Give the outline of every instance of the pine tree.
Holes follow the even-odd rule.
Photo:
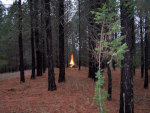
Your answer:
[[[125,39],[122,41],[127,44],[128,48],[128,50],[124,55],[124,60],[122,60],[121,75],[121,84],[120,101],[120,108],[119,112],[122,113],[134,113],[133,95],[133,75],[132,68],[133,70],[132,56],[133,46],[132,44],[134,40],[132,36],[132,19],[133,7],[130,5],[132,4],[131,1],[122,0],[120,1],[121,5],[121,27],[123,27],[122,30],[122,36],[125,36]]]
[[[32,54],[31,52],[32,56],[32,70],[31,79],[35,79],[35,46],[34,35],[34,31],[33,26],[34,28],[33,23],[33,1],[31,0],[29,0],[30,12],[30,17],[31,21],[30,19],[31,27],[30,25],[31,35],[31,48]]]
[[[94,31],[95,33],[94,28],[94,22],[92,14],[89,14],[89,24],[91,24],[87,27],[89,27],[89,73],[88,77],[91,78],[95,79],[95,74],[98,70],[98,63],[94,56],[93,55],[92,50],[93,52],[93,50],[96,46],[94,40],[95,36],[94,38]],[[94,0],[90,0],[89,3],[89,10],[92,11],[95,9],[94,5],[95,1]]]
[[[41,68],[42,72],[45,73],[46,67],[46,60],[45,47],[45,32],[43,32],[45,29],[44,16],[44,1],[42,0],[39,1],[41,2],[40,5],[41,6],[40,9],[41,7],[40,12],[40,40],[41,38],[40,43],[42,50],[41,48],[42,61],[41,59],[42,63],[42,67],[41,65],[42,70]]]
[[[143,44],[143,26],[142,28],[143,24],[142,26],[143,22],[142,17],[140,17],[140,30],[141,44],[141,78],[143,78],[144,72],[144,57]]]
[[[145,89],[148,88],[148,62],[149,56],[148,58],[149,54],[148,53],[149,49],[148,44],[149,46],[149,39],[148,38],[149,34],[148,30],[149,30],[148,22],[148,18],[146,15],[145,20],[145,74],[144,87]]]
[[[81,9],[80,7],[81,3],[80,5],[81,1],[79,0],[78,1],[78,6],[79,20],[79,71],[81,68]]]
[[[24,71],[24,66],[23,53],[23,47],[22,34],[22,13],[21,0],[18,1],[19,15],[19,23],[18,21],[19,27],[18,26],[19,30],[19,52],[20,66],[19,65],[20,72],[20,82],[25,82]]]
[[[35,35],[35,39],[36,49],[36,56],[37,70],[37,76],[42,76],[42,57],[40,40],[39,25],[39,15],[38,17],[39,13],[39,8],[38,10],[39,4],[39,0],[34,0],[34,11],[35,15],[34,13],[34,18],[35,30],[34,28],[35,32],[34,30]]]
[[[59,0],[59,78],[58,82],[64,82],[65,80],[65,67],[64,52],[64,0]]]
[[[45,16],[46,30],[46,35],[47,49],[48,63],[48,90],[51,91],[56,90],[55,76],[54,73],[53,59],[52,50],[52,38],[51,25],[50,10],[50,0],[46,0],[44,1],[45,3],[45,12],[46,16],[45,14],[46,18]]]

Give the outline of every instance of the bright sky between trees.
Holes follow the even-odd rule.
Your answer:
[[[2,3],[6,6],[4,7],[8,7],[12,4],[14,4],[12,3],[16,0],[1,0],[0,1],[2,1]],[[21,0],[24,1],[26,0]]]
[[[9,7],[15,0],[0,0],[1,1],[2,1],[2,3],[6,6],[4,7]],[[76,0],[72,0],[73,4],[75,1]],[[27,0],[22,0],[22,2],[25,1]]]

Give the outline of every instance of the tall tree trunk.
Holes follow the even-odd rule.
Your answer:
[[[41,52],[42,56],[42,64],[41,69],[42,67],[42,72],[45,73],[46,68],[45,64],[46,66],[46,62],[45,49],[45,32],[42,32],[46,29],[44,29],[45,27],[44,18],[44,14],[43,16],[44,12],[44,2],[45,1],[41,0],[41,18],[40,16],[41,23],[40,21],[41,25],[40,28],[41,26],[41,33],[40,31],[41,37],[41,43],[42,51],[41,49],[42,54]]]
[[[67,24],[66,27],[65,32],[66,30],[65,34],[66,33],[65,37],[66,36],[65,40],[66,48],[65,52],[66,50],[66,66],[69,67],[69,49],[68,51],[69,47],[68,41],[69,37],[69,28],[70,30],[69,26],[68,21],[69,23],[69,15],[70,9],[69,11],[70,7],[69,9],[70,5],[69,2],[70,4],[70,0],[65,1],[67,2],[66,5],[67,3],[66,8],[67,13],[66,16],[66,21],[67,19],[66,24]]]
[[[56,50],[53,52],[54,57],[53,55],[54,59],[54,63],[55,61],[54,66],[56,66],[56,68],[59,68],[59,4],[58,0],[56,0],[58,1],[53,3],[53,7],[55,7],[54,15],[52,17],[52,23],[54,24],[52,24],[55,29],[55,31],[54,29],[52,33],[54,38],[53,40],[53,43],[54,47],[52,47]]]
[[[92,51],[94,51],[94,49],[96,46],[94,40],[94,31],[95,33],[94,28],[94,22],[93,18],[94,18],[90,13],[89,18],[89,24],[91,24],[87,27],[89,27],[89,73],[88,77],[91,78],[95,79],[95,74],[98,70],[98,63],[94,56]],[[94,6],[95,1],[94,0],[90,0],[89,3],[89,9],[90,11],[94,10],[95,6],[94,8],[95,4]]]
[[[32,70],[31,79],[35,79],[35,51],[34,46],[35,48],[34,39],[34,33],[33,26],[34,28],[33,23],[33,1],[31,0],[29,0],[30,12],[30,17],[31,21],[30,19],[31,24],[30,28],[31,26],[30,31],[31,29],[31,47],[32,61]]]
[[[37,68],[37,76],[42,76],[42,56],[40,44],[39,31],[39,24],[38,26],[39,22],[38,9],[39,0],[34,0],[34,10],[35,16],[34,14],[35,28],[35,35],[36,49],[36,54]]]
[[[112,61],[112,65],[114,71],[116,68],[116,62],[113,58]]]
[[[54,73],[53,59],[52,50],[52,38],[51,25],[50,10],[50,0],[45,0],[45,10],[46,18],[45,16],[46,30],[46,36],[47,48],[48,62],[48,90],[51,91],[56,90],[55,78]]]
[[[92,69],[92,63],[93,65],[92,60],[92,50],[91,39],[92,41],[91,37],[92,33],[91,34],[92,27],[91,29],[92,20],[92,16],[93,15],[89,14],[89,20],[88,18],[89,23],[88,28],[88,33],[89,41],[88,39],[89,49],[89,68],[88,77],[91,78],[92,78],[93,74]],[[89,2],[88,6],[89,4],[89,13],[92,9],[93,11],[93,4],[92,6],[93,0],[89,0],[88,2]]]
[[[107,64],[107,68],[108,80],[108,100],[111,100],[112,95],[111,97],[112,91],[112,81],[111,70],[109,64]]]
[[[149,34],[148,31],[149,29],[148,24],[149,26],[148,22],[148,18],[146,15],[145,22],[145,74],[144,87],[145,89],[148,88],[148,57],[149,59],[148,54],[148,44],[149,46],[148,40],[149,42],[148,35]]]
[[[133,59],[132,57],[133,60],[135,55],[136,55],[136,51],[135,40],[135,33],[134,29],[135,31],[134,22],[134,14],[131,20],[132,20],[131,24],[132,22],[132,40],[133,38],[132,47],[133,45],[132,49],[133,47],[132,51],[132,55]],[[133,68],[132,66],[133,70],[133,75],[135,75],[136,63],[135,64],[136,61],[133,62]],[[133,11],[133,13],[134,13],[134,12]]]
[[[46,54],[45,47],[46,43],[45,45],[45,40],[44,38],[42,43],[44,44],[42,44],[43,48],[43,57],[42,55],[43,61],[43,67],[42,65],[43,69],[43,73],[45,73],[46,69]]]
[[[144,72],[144,57],[143,44],[143,29],[142,24],[143,24],[142,20],[143,21],[141,16],[140,21],[140,30],[141,44],[141,78],[143,78]]]
[[[19,27],[19,52],[20,66],[19,65],[20,72],[20,82],[25,82],[24,71],[24,67],[23,54],[23,47],[22,34],[22,13],[21,0],[19,0],[18,4],[19,12],[19,23],[18,21]]]
[[[130,1],[122,0],[121,1],[121,26],[123,27],[121,36],[125,36],[125,40],[124,38],[123,43],[126,43],[128,47],[128,51],[125,52],[124,56],[124,60],[122,60],[121,75],[121,84],[120,101],[120,108],[119,112],[122,113],[134,113],[134,109],[133,96],[133,70],[132,56],[133,46],[132,44],[134,40],[132,36],[132,22],[131,15],[133,10],[129,4]],[[126,5],[127,4],[129,5]]]
[[[65,82],[65,67],[64,52],[64,0],[59,0],[59,78],[58,82]]]
[[[79,19],[79,71],[81,68],[81,24],[80,26],[81,22],[81,11],[80,4],[81,6],[80,1],[81,0],[78,0],[78,5]]]
[[[67,67],[69,67],[69,55],[68,57],[69,53],[69,50],[68,52],[69,47],[68,42],[68,37],[65,38],[67,38],[66,41],[66,55],[67,59],[65,60],[67,60],[66,64],[67,62]],[[67,28],[68,30],[68,27]]]

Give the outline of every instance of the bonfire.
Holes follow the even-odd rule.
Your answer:
[[[75,66],[74,58],[73,57],[73,53],[71,56],[70,64],[69,62],[71,68]]]

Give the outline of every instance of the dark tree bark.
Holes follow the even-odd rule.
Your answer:
[[[35,51],[34,46],[35,48],[34,37],[34,33],[33,26],[34,28],[33,23],[33,1],[31,0],[29,0],[30,12],[30,17],[31,21],[30,19],[31,24],[30,28],[31,32],[31,47],[32,61],[32,70],[31,79],[35,79]]]
[[[45,16],[46,30],[46,36],[47,48],[48,62],[48,91],[51,91],[56,90],[55,78],[54,73],[53,59],[52,52],[52,38],[51,25],[50,10],[50,0],[45,0],[45,10],[46,18]]]
[[[91,50],[90,52],[89,50],[89,73],[88,77],[93,79],[96,80],[95,75],[95,74],[98,70],[98,65],[97,61],[92,54]],[[91,43],[92,42],[88,43],[91,44]],[[88,48],[91,49],[93,48]]]
[[[69,67],[69,49],[68,51],[69,47],[68,42],[68,38],[67,36],[66,43],[66,54],[67,60],[66,58],[67,63],[66,61],[67,64],[67,67]],[[67,28],[68,28],[68,27],[67,26]]]
[[[93,52],[93,48],[97,47],[96,46],[91,37],[91,34],[89,37],[89,73],[88,77],[94,79],[95,81],[96,77],[95,79],[95,74],[98,70],[98,63],[94,56],[92,50]],[[91,30],[91,32],[92,32],[92,31]]]
[[[132,40],[133,38],[132,45],[133,47],[132,52],[132,56],[133,58],[131,59],[134,59],[134,56],[136,52],[135,41],[135,33],[134,20],[134,14],[131,20],[133,21],[131,21],[132,27]],[[133,63],[133,68],[132,66],[133,71],[133,75],[135,75],[135,71],[136,67],[135,60]],[[134,13],[134,12],[133,11],[133,13]]]
[[[94,79],[95,79],[95,74],[98,70],[98,63],[94,56],[92,51],[94,51],[94,49],[96,46],[94,40],[94,31],[95,33],[93,26],[94,26],[94,22],[93,17],[94,19],[93,15],[90,14],[89,17],[89,24],[91,25],[88,26],[89,30],[89,72],[88,77]],[[95,4],[94,6],[95,1],[94,0],[90,0],[89,3],[89,9],[90,11],[94,10],[95,6],[94,8]]]
[[[46,53],[45,48],[46,42],[45,44],[45,40],[44,38],[42,43],[44,44],[42,44],[43,48],[43,55],[42,53],[43,57],[42,55],[43,61],[43,67],[42,65],[43,69],[43,73],[45,73],[46,69]]]
[[[148,87],[148,57],[149,59],[148,54],[148,46],[149,42],[147,41],[149,41],[148,36],[148,32],[146,31],[150,30],[148,28],[149,23],[148,25],[148,18],[146,15],[145,22],[145,74],[144,87],[146,90]]]
[[[39,32],[39,25],[37,24],[39,24],[38,9],[39,0],[34,0],[34,13],[35,13],[34,17],[35,25],[35,35],[36,49],[36,54],[37,68],[37,76],[42,76],[42,56],[40,43]]]
[[[107,64],[107,68],[108,80],[108,98],[106,99],[111,100],[112,95],[111,97],[112,91],[112,79],[110,66]]]
[[[89,50],[90,48],[89,55],[89,73],[88,77],[94,79],[95,79],[95,74],[98,70],[98,66],[97,61],[92,54],[92,50],[90,50],[94,48],[91,47],[91,41],[89,41],[89,47],[90,45]]]
[[[58,82],[65,82],[65,67],[64,52],[64,0],[59,0],[59,78]]]
[[[69,53],[68,55],[69,49],[68,51],[69,47],[68,43],[69,35],[69,30],[70,28],[68,23],[69,21],[69,6],[70,8],[69,4],[69,0],[66,0],[65,3],[66,8],[65,9],[66,14],[65,19],[66,20],[64,29],[65,33],[65,45],[64,43],[65,47],[65,62],[66,62],[65,66],[68,67],[69,67],[69,57],[68,59],[69,55],[68,57]]]
[[[18,39],[19,43],[19,52],[20,66],[19,65],[20,72],[20,82],[25,82],[24,71],[24,67],[23,54],[23,47],[22,34],[22,13],[21,0],[18,1],[19,15],[19,23],[18,21],[19,27],[18,26],[19,30],[19,41]]]
[[[141,44],[141,78],[143,78],[144,74],[144,57],[143,44],[143,29],[142,24],[143,24],[142,20],[143,21],[141,16],[140,21],[140,30]]]
[[[121,84],[120,101],[120,108],[119,112],[122,113],[134,113],[134,109],[133,96],[133,70],[132,56],[133,46],[132,44],[134,40],[132,36],[132,20],[131,16],[132,12],[131,11],[133,10],[129,4],[130,1],[122,0],[121,1],[121,26],[123,27],[121,36],[122,35],[123,37],[125,34],[125,40],[124,38],[123,43],[126,43],[128,47],[128,51],[125,52],[124,56],[124,60],[122,60],[121,75]]]
[[[92,60],[92,47],[91,40],[92,40],[91,36],[91,32],[92,30],[91,25],[93,25],[92,20],[92,16],[93,15],[89,14],[89,19],[88,17],[89,24],[88,28],[89,34],[88,32],[89,41],[88,39],[89,49],[89,70],[88,77],[90,78],[94,78],[92,77],[96,75],[94,74],[93,76],[93,73],[92,68],[93,70],[92,65],[93,65]],[[93,4],[92,6],[93,0],[90,0],[89,3],[89,13],[92,9],[93,11]]]
[[[79,71],[81,68],[81,11],[80,8],[81,10],[80,5],[80,0],[78,0],[78,5],[79,19]]]
[[[45,32],[42,32],[46,29],[44,29],[45,27],[44,18],[44,14],[43,16],[44,12],[44,2],[45,1],[41,0],[41,10],[40,21],[41,27],[40,25],[41,29],[41,33],[40,31],[41,39],[41,43],[42,51],[41,49],[42,54],[41,52],[42,56],[42,64],[41,69],[42,67],[42,72],[45,73],[46,67],[46,60],[45,47]]]
[[[113,58],[112,62],[112,66],[114,71],[116,68],[116,62]]]

